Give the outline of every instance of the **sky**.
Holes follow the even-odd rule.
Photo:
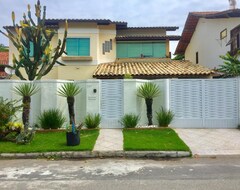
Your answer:
[[[170,35],[181,35],[188,13],[194,11],[221,11],[229,8],[228,0],[41,0],[41,5],[46,5],[47,9],[47,18],[61,18],[102,19],[109,19],[113,21],[123,21],[128,22],[128,26],[177,26],[180,28],[176,31],[167,33]],[[0,0],[0,30],[4,31],[3,26],[7,26],[12,25],[11,12],[14,11],[16,16],[17,24],[21,18],[22,20],[22,14],[27,12],[27,5],[30,4],[33,12],[34,12],[34,5],[38,0]],[[8,45],[8,39],[1,34],[0,35],[0,44]],[[177,43],[177,42],[170,43],[170,50],[174,53]]]

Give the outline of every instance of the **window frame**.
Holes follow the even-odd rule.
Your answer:
[[[226,28],[220,32],[220,40],[222,40],[226,38],[227,36],[227,28]]]

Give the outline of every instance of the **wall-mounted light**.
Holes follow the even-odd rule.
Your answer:
[[[96,93],[97,91],[97,89],[93,89],[93,93]]]

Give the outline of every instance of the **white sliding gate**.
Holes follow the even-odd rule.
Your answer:
[[[120,119],[123,115],[123,80],[101,80],[101,118],[102,116],[101,127],[104,128],[121,128],[121,126],[119,122]]]
[[[174,123],[173,121],[172,125],[177,128],[236,128],[238,124],[238,79],[174,79],[170,81],[170,109],[174,112],[175,116]]]

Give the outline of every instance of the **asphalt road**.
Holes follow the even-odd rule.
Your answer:
[[[41,159],[35,160],[0,160],[0,190],[4,189],[8,190],[47,189],[60,189],[109,190],[132,189],[142,190],[145,189],[158,190],[169,189],[173,190],[177,189],[186,190],[190,189],[203,190],[240,190],[240,157],[229,158],[225,157],[223,158],[196,158],[161,160],[146,160],[112,159],[75,160],[45,160]]]

